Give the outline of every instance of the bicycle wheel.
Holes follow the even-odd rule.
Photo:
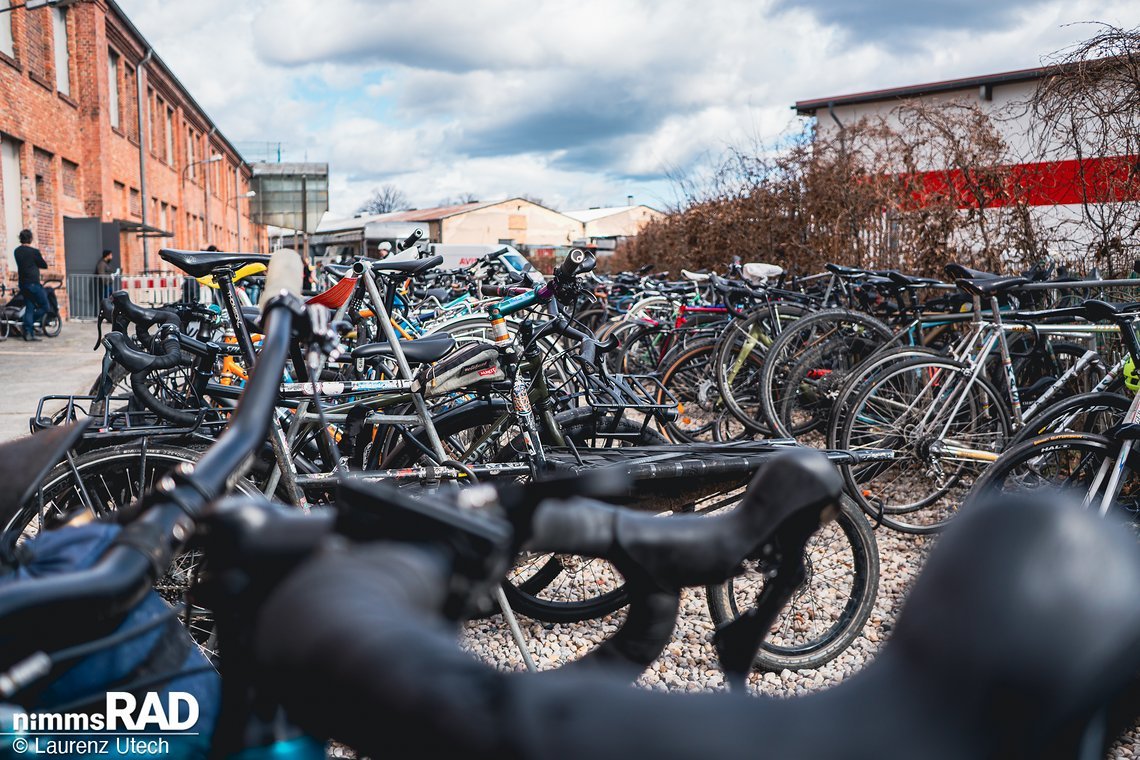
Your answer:
[[[513,609],[529,617],[547,622],[575,622],[604,616],[624,606],[627,600],[620,575],[605,560],[548,554],[525,554],[519,557],[502,587]],[[476,403],[464,410],[442,417],[435,425],[448,456],[465,464],[516,461],[525,450],[521,437],[509,422],[511,418],[507,406]],[[598,442],[599,418],[591,409],[581,408],[557,416],[563,434],[581,448]],[[405,468],[419,463],[425,458],[415,447],[399,443],[384,463],[384,467]],[[644,444],[663,443],[661,436],[649,427],[639,441]],[[620,433],[639,433],[642,427],[624,419],[616,431]],[[633,443],[630,439],[618,439],[618,445]],[[416,437],[426,444],[426,436],[417,432]]]
[[[880,371],[894,365],[902,359],[923,356],[938,358],[944,354],[927,348],[911,346],[882,348],[851,371],[837,391],[830,418],[827,435],[827,447],[839,449],[838,438],[850,409],[851,402],[864,387],[878,377]]]
[[[620,338],[621,347],[615,359],[615,363],[620,373],[640,375],[656,373],[663,358],[663,348],[671,343],[672,329],[663,325],[652,325],[646,324],[624,331]],[[617,335],[619,331],[615,330],[613,334]]]
[[[883,524],[903,532],[921,534],[938,530],[953,516],[966,492],[989,463],[994,462],[1009,436],[1009,412],[1002,397],[985,377],[968,378],[969,366],[952,360],[917,357],[885,369],[854,398],[839,440],[842,449],[890,449],[895,459],[840,467],[853,498],[869,514],[880,518]]]
[[[1097,491],[1091,495],[1090,508],[1099,508],[1108,478],[1100,475],[1102,468],[1107,472],[1115,462],[1120,452],[1120,443],[1099,434],[1054,433],[1031,438],[1005,452],[977,482],[968,497],[965,508],[994,493],[1027,493],[1063,491],[1079,501],[1087,498],[1096,483]],[[1140,513],[1140,457],[1134,449],[1127,461],[1112,508],[1134,520]]]
[[[838,387],[846,373],[893,338],[891,330],[880,321],[862,313],[843,310],[826,310],[804,317],[782,331],[767,352],[761,372],[759,393],[766,422],[777,435],[793,436],[807,431],[786,427],[780,419],[787,414],[783,396],[790,394],[798,396],[803,390],[806,401],[816,402],[815,391],[792,382],[792,369],[825,378],[830,386]],[[808,367],[801,362],[807,352],[815,352],[832,366]],[[817,414],[813,413],[804,420],[811,427],[816,427]]]
[[[763,412],[761,373],[767,351],[783,328],[801,318],[804,313],[803,307],[785,304],[772,309],[761,307],[743,320],[733,320],[719,339],[716,360],[716,382],[725,406],[731,414],[750,430],[766,435],[772,434]]]
[[[835,658],[859,636],[873,608],[877,593],[880,569],[877,543],[866,518],[848,498],[843,497],[837,519],[819,529],[806,546],[804,560],[807,578],[777,619],[756,657],[754,667],[761,670],[794,670],[819,667]],[[753,604],[766,583],[764,562],[749,560],[743,574],[722,585],[707,587],[709,611],[717,627],[732,621]]]
[[[1034,415],[1011,439],[1007,445],[1007,451],[1027,440],[1046,433],[1069,432],[1103,434],[1122,420],[1131,403],[1129,398],[1117,393],[1094,392],[1075,395],[1052,404]]]
[[[716,382],[715,360],[717,343],[710,340],[697,343],[679,352],[665,365],[661,375],[661,386],[678,400],[678,412],[676,418],[664,424],[665,434],[672,443],[706,442],[723,440],[729,414],[722,401]],[[742,435],[747,431],[742,424],[737,429],[728,431],[731,436]],[[664,403],[666,396],[664,391],[659,394],[659,402]]]
[[[45,530],[57,529],[83,514],[96,518],[107,515],[131,504],[162,477],[182,464],[195,464],[201,455],[199,450],[167,445],[128,444],[90,451],[74,458],[74,463],[64,462],[51,469],[42,486],[42,509],[35,503],[25,505],[5,524],[2,539],[6,545],[18,545]],[[200,560],[199,552],[185,552],[174,558],[166,573],[156,581],[155,588],[168,603],[175,604],[183,602]],[[209,653],[213,633],[212,614],[203,608],[192,605],[189,620],[190,632],[201,647]],[[239,478],[233,490],[249,495],[258,495],[257,489],[247,479]]]

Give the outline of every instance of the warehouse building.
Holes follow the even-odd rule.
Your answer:
[[[820,136],[839,138],[845,129],[863,119],[880,120],[896,128],[900,127],[899,108],[909,103],[974,105],[992,117],[992,123],[1008,147],[1008,164],[1011,192],[995,194],[986,204],[987,209],[1025,203],[1044,226],[1061,231],[1053,245],[1057,253],[1081,255],[1097,246],[1097,233],[1083,223],[1089,206],[1140,201],[1140,183],[1135,182],[1134,155],[1076,155],[1075,149],[1051,136],[1042,135],[1029,104],[1042,81],[1048,77],[1070,75],[1067,66],[1042,67],[798,101],[792,107],[798,115],[815,119],[815,129]],[[930,164],[920,178],[932,188],[961,180],[950,167]]]

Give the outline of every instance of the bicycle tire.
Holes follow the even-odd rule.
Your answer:
[[[778,436],[795,437],[796,431],[785,428],[780,422],[779,405],[782,399],[783,376],[796,362],[798,356],[810,348],[825,341],[836,340],[848,341],[852,358],[857,354],[864,357],[877,348],[890,342],[895,337],[888,326],[876,319],[860,312],[839,309],[817,312],[798,321],[782,331],[768,349],[760,375],[760,394],[765,421],[772,431]],[[855,348],[854,342],[866,343],[870,351]]]
[[[836,520],[825,526],[809,541],[805,563],[808,567],[807,580],[781,613],[772,631],[762,645],[754,661],[754,668],[766,671],[796,670],[820,667],[841,654],[860,634],[872,612],[877,595],[880,571],[877,541],[866,518],[853,502],[844,495]],[[786,630],[818,616],[819,606],[812,602],[808,611],[796,603],[808,596],[820,599],[809,587],[825,578],[817,565],[823,565],[836,551],[817,551],[822,547],[844,542],[849,543],[852,572],[851,591],[835,616],[833,623],[816,636],[804,641],[785,641]],[[709,612],[717,628],[737,618],[746,606],[741,598],[746,588],[751,598],[754,584],[763,585],[764,573],[752,570],[721,585],[712,585],[706,588]],[[830,564],[843,566],[846,554]]]
[[[954,410],[952,401],[964,386],[947,386],[968,369],[966,364],[952,360],[921,357],[901,360],[895,365],[885,369],[854,398],[839,438],[840,448],[855,451],[866,448],[891,449],[897,454],[893,460],[857,465],[840,465],[849,493],[866,513],[893,529],[912,534],[928,534],[940,530],[952,516],[962,500],[954,494],[965,492],[973,483],[972,471],[985,471],[979,460],[943,459],[933,446],[938,437],[919,435],[912,427],[929,410],[936,410],[936,416]],[[958,407],[958,413],[950,423],[957,438],[974,434],[973,447],[996,456],[1010,436],[1009,422],[1011,415],[1004,398],[982,373],[971,387],[971,396]],[[948,477],[936,470],[945,460],[957,465]],[[977,420],[988,427],[975,434],[966,428]],[[903,503],[886,503],[886,498],[911,500]],[[922,481],[923,477],[934,478],[933,489]],[[905,415],[886,419],[901,407]],[[942,425],[927,421],[932,429]],[[892,394],[904,400],[892,400]]]
[[[541,579],[521,589],[504,580],[503,589],[513,609],[529,617],[546,622],[578,622],[605,616],[626,605],[628,600],[622,587],[610,588],[605,592],[587,599],[560,601],[542,599],[539,594],[552,583],[561,571],[555,573],[556,567],[535,566],[535,573],[527,577]],[[465,464],[473,463],[462,461],[462,435],[492,425],[506,413],[505,409],[483,404],[472,404],[468,411],[446,416],[435,425],[449,455]],[[590,417],[596,418],[595,413],[586,407],[563,413],[557,417],[563,425],[563,434],[582,442],[597,430],[591,426]],[[413,466],[422,459],[419,450],[400,441],[384,463],[384,467],[401,468]],[[522,441],[521,435],[513,437],[487,456],[481,463],[492,461],[507,462],[515,455],[515,443]],[[646,430],[653,438],[652,443],[663,442],[657,433],[650,428]],[[418,432],[412,434],[426,444],[426,436]],[[634,425],[631,421],[625,420],[626,425]]]
[[[51,469],[41,485],[44,508],[42,513],[35,502],[24,505],[7,520],[0,538],[5,546],[13,546],[38,534],[41,530],[62,527],[82,509],[98,518],[127,506],[160,478],[182,464],[195,465],[202,454],[202,450],[163,444],[131,443],[88,451],[75,456],[72,462],[60,463]],[[155,581],[155,588],[168,603],[182,602],[195,571],[196,553],[184,552],[173,559],[166,573]],[[202,610],[189,617],[190,633],[208,655],[213,632],[212,617],[208,611]],[[261,495],[253,483],[242,477],[233,481],[231,489],[249,496]]]
[[[1118,393],[1104,392],[1089,392],[1068,397],[1052,404],[1038,412],[1017,431],[1006,446],[1007,451],[1031,438],[1048,433],[1071,432],[1102,434],[1124,418],[1132,400]]]
[[[1085,497],[1097,472],[1106,459],[1115,459],[1120,453],[1119,443],[1105,436],[1079,433],[1052,433],[1031,438],[1007,450],[976,483],[964,503],[963,509],[970,508],[997,493],[1030,493],[1039,491],[1068,493],[1078,501]],[[1140,456],[1134,448],[1128,459],[1122,479],[1120,493],[1128,493],[1127,499],[1116,501],[1114,507],[1135,519],[1140,509]],[[1089,509],[1095,509],[1101,500],[1097,496]]]
[[[772,430],[764,423],[760,383],[760,376],[767,351],[783,327],[783,317],[787,314],[789,324],[803,317],[805,311],[800,306],[786,304],[776,307],[780,325],[774,325],[769,307],[763,306],[742,320],[733,320],[719,338],[715,363],[717,369],[715,377],[724,405],[732,415],[749,429],[763,435],[772,435]]]
[[[837,440],[850,405],[850,401],[866,384],[874,379],[882,369],[902,359],[923,356],[927,356],[936,358],[945,356],[945,354],[926,347],[912,346],[882,348],[851,371],[838,391],[827,432],[827,447],[838,448]]]
[[[658,403],[664,403],[667,397],[666,392],[671,393],[679,403],[677,417],[662,424],[665,434],[672,443],[687,443],[732,440],[747,433],[748,429],[741,424],[739,432],[730,426],[735,419],[724,406],[715,379],[715,371],[712,365],[715,360],[717,346],[715,341],[705,340],[677,352],[661,372],[662,389],[658,395]]]

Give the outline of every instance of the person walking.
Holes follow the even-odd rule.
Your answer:
[[[33,241],[33,233],[26,228],[19,233],[19,245],[13,250],[18,272],[18,287],[25,300],[25,306],[23,318],[23,336],[25,341],[40,341],[39,337],[35,335],[35,323],[48,313],[48,303],[46,294],[40,282],[40,270],[47,269],[48,266],[40,251],[29,244]]]

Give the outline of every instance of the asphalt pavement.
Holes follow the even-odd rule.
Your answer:
[[[38,400],[44,395],[85,394],[100,373],[103,351],[92,351],[97,335],[95,323],[64,321],[60,336],[54,339],[44,338],[37,342],[26,342],[18,336],[0,342],[0,442],[29,434],[29,418],[34,415]]]

